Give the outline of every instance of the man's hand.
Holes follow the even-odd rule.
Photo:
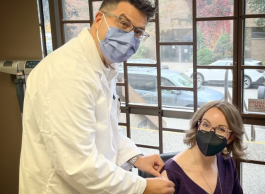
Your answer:
[[[154,155],[142,156],[138,157],[134,165],[136,167],[142,171],[145,172],[147,172],[153,175],[153,176],[160,177],[160,172],[164,165],[164,163],[158,154],[152,154]]]
[[[174,183],[168,180],[160,178],[147,178],[146,181],[147,181],[147,185],[145,190],[143,194],[173,194],[175,191],[174,187],[175,187]]]

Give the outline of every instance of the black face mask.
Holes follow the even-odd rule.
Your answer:
[[[225,138],[222,139],[217,136],[214,131],[206,132],[205,133],[200,130],[198,130],[196,136],[196,138],[197,144],[201,152],[206,156],[213,156],[217,154],[223,150],[226,147],[227,143],[227,139]]]

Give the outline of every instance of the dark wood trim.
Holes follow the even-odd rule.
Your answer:
[[[40,23],[41,29],[42,43],[44,55],[44,57],[47,56],[47,52],[46,39],[45,24],[44,17],[43,8],[43,4],[42,0],[38,0],[39,7],[40,19],[41,25]]]
[[[69,23],[91,23],[91,20],[62,20],[62,24]]]
[[[161,46],[168,45],[194,45],[194,43],[192,42],[159,42],[160,47]]]
[[[235,18],[235,16],[227,16],[225,17],[209,17],[195,18],[195,20],[196,22],[201,21],[209,21],[224,20],[234,20]]]
[[[186,130],[180,129],[166,128],[162,128],[163,131],[174,132],[186,133]]]
[[[150,149],[155,149],[159,150],[159,147],[155,146],[152,146],[140,144],[136,144],[137,147],[149,148]]]

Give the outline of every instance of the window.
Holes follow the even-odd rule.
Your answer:
[[[39,21],[40,30],[40,34],[42,50],[42,56],[44,57],[46,56],[53,51],[52,37],[51,30],[50,17],[49,8],[49,4],[48,0],[37,0],[37,5]]]
[[[92,22],[93,22],[93,18],[91,16],[92,12],[92,8],[90,4],[89,6],[89,1],[85,0],[62,0],[60,6],[59,4],[60,13],[61,11],[61,16],[60,21],[61,19],[61,28],[63,37],[61,37],[63,43],[67,42],[78,35],[84,28],[88,28],[89,29]]]
[[[158,0],[159,11],[148,24],[146,30],[151,36],[139,48],[137,52],[127,61],[119,65],[119,72],[117,88],[117,93],[122,97],[123,113],[121,122],[127,135],[135,141],[145,154],[184,150],[183,133],[189,128],[188,123],[194,112],[205,103],[215,100],[225,100],[237,105],[246,124],[257,126],[264,122],[265,111],[253,111],[249,104],[255,100],[265,100],[265,94],[264,80],[265,74],[265,37],[264,23],[265,14],[265,1],[247,0],[242,1],[200,0],[193,1],[189,0],[182,1],[170,0]],[[62,0],[59,7],[62,13],[58,25],[61,26],[61,37],[64,43],[75,37],[84,27],[88,28],[92,25],[95,14],[101,5],[101,1],[91,0]],[[265,133],[264,127],[255,127],[247,132],[252,137],[247,140],[249,145],[257,145],[256,140],[252,138],[256,131],[262,138]],[[251,146],[250,151],[254,153],[261,148],[258,146]],[[264,165],[263,158],[256,158],[252,159]],[[245,161],[241,160],[237,164],[238,168]],[[246,183],[254,184],[250,178]],[[124,69],[128,69],[125,77]],[[191,11],[196,9],[196,15]],[[248,176],[243,173],[239,171],[244,176]]]
[[[147,73],[139,74],[134,73],[130,73],[128,77],[129,79],[129,85],[133,87],[134,89],[150,91],[156,91],[155,76],[151,75],[148,75],[148,71]]]
[[[253,38],[260,39],[265,39],[265,27],[260,28],[262,27],[252,27],[252,38],[255,39]]]
[[[213,2],[213,0],[207,0],[207,5],[211,5]]]
[[[176,74],[171,77],[171,81],[172,79],[176,84],[176,86],[183,87],[192,87],[193,85],[192,79],[185,74],[183,73],[179,73],[181,74]]]
[[[172,82],[165,78],[161,78],[161,85],[166,86],[175,86]]]

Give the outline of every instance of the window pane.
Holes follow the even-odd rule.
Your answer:
[[[247,152],[247,159],[249,159],[259,161],[265,161],[265,156],[264,152],[265,148],[265,126],[255,125],[246,125],[247,124],[243,125],[245,126],[246,133],[249,139],[249,142],[244,135],[244,146],[247,147],[246,154]],[[264,192],[264,188],[265,186],[264,181],[262,181],[265,173],[265,166],[254,164],[243,163],[242,166],[242,180],[243,178],[242,184],[244,192],[245,193],[250,193],[257,194],[262,193]]]
[[[44,0],[42,1],[43,3],[43,8],[44,20],[45,32],[46,40],[47,54],[51,53],[53,50],[52,39],[51,28],[50,21],[49,4],[48,0]]]
[[[176,90],[166,90],[162,89],[162,103],[163,107],[173,107],[189,110],[194,110],[194,96],[192,91]]]
[[[43,27],[39,26],[40,34],[41,45],[42,53],[42,58],[44,58],[44,52],[43,47],[43,43],[42,30],[41,28]]]
[[[188,130],[189,129],[189,125],[190,119],[183,119],[175,118],[163,117],[163,122],[162,124],[163,128],[167,128],[176,129]]]
[[[265,10],[264,6],[265,4],[264,0],[246,0],[246,14],[265,14]]]
[[[89,20],[89,8],[88,1],[86,0],[62,0],[63,8],[63,19],[68,20]]]
[[[208,86],[202,86],[202,88],[198,88],[197,93],[198,91],[198,107],[200,107],[204,104],[211,101],[221,100],[225,100],[231,103],[232,103],[233,96],[232,93],[233,87],[232,89],[232,84],[230,81],[228,87],[225,87],[224,80],[218,83],[209,83]]]
[[[116,78],[117,80],[116,79],[117,83],[124,83],[124,63],[121,63],[118,65],[119,73]]]
[[[120,113],[119,122],[122,123],[126,123],[126,113]]]
[[[247,148],[246,152],[248,153],[247,158],[253,160],[259,161],[263,161],[265,160],[265,156],[264,152],[265,148],[265,126],[255,125],[250,125],[244,124],[247,136],[249,139],[249,141],[248,142],[245,136],[244,139],[244,146],[248,147]]]
[[[149,22],[146,27],[146,31],[150,36],[150,37],[140,44],[138,49],[136,53],[129,59],[128,58],[127,63],[156,63],[156,38],[155,23],[153,22]]]
[[[193,40],[192,29],[192,1],[181,1],[171,0],[169,1],[159,1],[159,8],[160,36],[160,41],[165,42],[192,42]]]
[[[125,87],[123,86],[116,86],[116,93],[120,98],[120,102],[125,102]]]
[[[182,72],[184,71],[183,68],[192,67],[193,57],[193,46],[185,45],[186,46],[171,45],[167,45],[165,46],[161,46],[160,49],[161,63],[162,61],[161,67],[165,66],[167,65],[170,70],[176,70]]]
[[[186,150],[188,148],[183,142],[184,136],[185,138],[185,133],[175,132],[173,132],[163,131],[163,139],[164,153],[173,152],[177,152]]]
[[[181,87],[185,87],[192,88],[193,86],[193,81],[191,77],[186,75],[185,73],[175,72],[177,71],[166,70],[162,70],[161,73],[161,85],[164,86]]]
[[[233,75],[232,70],[218,69],[197,69],[197,77],[198,83],[197,94],[198,100],[197,102],[199,107],[200,107],[204,104],[210,101],[218,100],[222,100],[226,97],[229,102],[232,102],[232,85]],[[193,77],[193,69],[191,68],[186,70],[185,74],[191,77]]]
[[[233,16],[234,14],[234,2],[233,0],[227,1],[229,0],[223,1],[225,0],[197,0],[197,17],[216,17]]]
[[[80,32],[85,28],[90,28],[90,24],[86,23],[74,23],[76,24],[70,23],[66,23],[68,24],[64,24],[65,41],[66,42],[67,42],[73,38],[77,37]]]
[[[38,15],[39,25],[41,22],[40,17],[40,13],[39,0],[37,0],[37,5]]]
[[[149,104],[153,104],[157,105],[157,68],[153,67],[142,67],[138,66],[140,67],[128,67],[128,80],[129,88],[128,86],[129,92],[129,101],[135,103]],[[121,71],[120,74],[122,74]]]
[[[244,56],[245,60],[244,61],[244,65],[252,66],[255,65],[260,66],[265,65],[265,18],[259,18],[253,19],[255,18],[248,18],[250,19],[245,19],[245,24],[244,51]],[[265,3],[264,1],[264,5],[265,7]]]
[[[51,32],[46,32],[48,31],[45,32],[46,40],[47,54],[47,55],[51,53],[53,50],[52,37]]]
[[[131,138],[136,144],[140,144],[154,146],[159,146],[159,141],[158,126],[159,128],[158,122],[158,118],[157,116],[143,115],[130,114],[130,122]]]
[[[95,1],[97,2],[92,2],[93,10],[93,19],[95,19],[95,16],[97,12],[98,12],[100,7],[102,3],[102,1]]]
[[[197,23],[197,65],[220,65],[225,66],[232,65],[233,61],[233,21],[225,20],[220,20],[216,21],[203,21]]]
[[[120,127],[122,130],[122,134],[127,137],[127,127],[125,126],[120,126]]]
[[[144,155],[157,154],[159,154],[159,150],[156,149],[152,149],[140,147],[139,148],[142,152]]]
[[[254,112],[265,113],[265,104],[265,95],[264,80],[265,70],[259,69],[248,69],[244,70],[244,77],[243,84],[244,88],[243,92],[244,100],[243,107],[244,112]]]
[[[264,179],[265,169],[265,165],[252,164],[248,163],[243,163],[242,166],[242,188],[244,192],[244,193],[255,194],[259,194],[264,193],[265,183]]]

